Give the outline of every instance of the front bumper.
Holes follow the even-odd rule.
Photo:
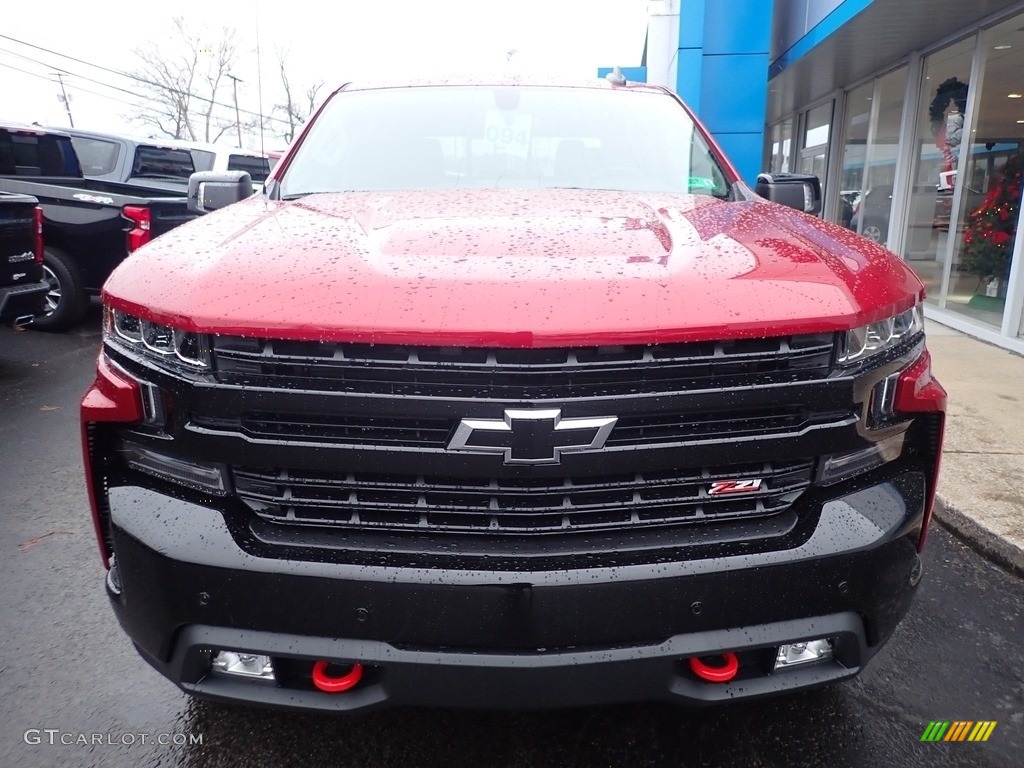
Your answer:
[[[917,551],[927,491],[923,473],[889,472],[822,504],[813,533],[796,548],[729,556],[704,556],[665,562],[538,571],[392,567],[385,552],[377,565],[347,565],[315,556],[283,559],[255,555],[242,545],[215,503],[198,504],[134,485],[110,489],[109,501],[116,574],[108,578],[108,590],[117,618],[148,662],[187,692],[207,698],[310,710],[351,711],[393,704],[485,708],[562,707],[651,700],[699,704],[758,697],[854,677],[881,646],[908,609],[921,572]],[[281,672],[277,683],[223,678],[210,672],[210,658],[220,648],[270,655]],[[772,673],[772,664],[778,644],[824,637],[835,640],[835,659]],[[348,693],[330,694],[314,689],[309,676],[317,659],[364,664],[364,681]],[[727,684],[706,683],[689,672],[688,658],[734,650],[741,661],[739,676]]]

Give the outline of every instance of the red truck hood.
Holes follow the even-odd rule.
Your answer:
[[[921,297],[923,287],[912,271],[885,251],[850,232],[766,202],[723,202],[707,197],[571,190],[473,190],[467,191],[325,194],[286,203],[255,198],[179,227],[136,252],[115,271],[105,286],[105,300],[118,308],[191,330],[288,338],[402,343],[528,346],[674,341],[828,331],[854,327],[903,311]]]

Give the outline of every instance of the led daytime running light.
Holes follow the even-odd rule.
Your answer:
[[[919,304],[911,309],[892,317],[847,331],[839,355],[838,361],[842,366],[858,363],[887,350],[923,331],[924,325],[922,310]]]
[[[210,366],[209,355],[210,344],[208,338],[204,335],[145,320],[116,309],[108,309],[108,321],[105,328],[106,333],[131,348],[149,358],[158,361],[175,361],[196,370],[208,370]]]

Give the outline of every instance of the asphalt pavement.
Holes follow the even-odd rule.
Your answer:
[[[794,696],[712,709],[688,710],[656,704],[549,713],[490,713],[402,709],[350,718],[230,708],[191,701],[137,657],[108,606],[82,478],[77,405],[91,378],[99,342],[99,311],[94,307],[85,326],[74,332],[58,335],[0,329],[0,768],[55,766],[244,768],[422,766],[468,767],[587,766],[1002,766],[1018,768],[1024,760],[1024,583],[935,526],[925,554],[925,576],[911,613],[865,672],[853,682]],[[933,720],[994,720],[998,724],[986,743],[921,743],[922,731]]]

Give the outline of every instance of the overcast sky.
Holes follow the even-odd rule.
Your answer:
[[[63,71],[76,127],[142,135],[149,133],[127,119],[144,104],[138,83],[113,73],[139,69],[133,49],[167,44],[172,35],[171,18],[181,14],[189,25],[208,34],[213,47],[224,24],[235,27],[242,52],[234,75],[240,78],[239,99],[241,109],[259,112],[257,81],[262,74],[264,115],[281,96],[275,51],[286,47],[293,91],[303,92],[315,80],[326,80],[325,89],[352,79],[459,72],[492,72],[509,68],[583,78],[594,77],[597,66],[639,65],[647,22],[646,0],[340,0],[328,4],[319,0],[174,0],[168,3],[143,3],[112,0],[99,4],[70,0],[48,0],[43,4],[5,0],[0,27],[0,118],[60,126],[69,125],[54,72]],[[231,92],[225,88],[216,99],[231,105]],[[233,109],[217,108],[226,120],[233,120]],[[257,67],[257,32],[262,66]],[[267,148],[282,144],[267,137]],[[255,139],[247,136],[243,143],[255,145]]]

